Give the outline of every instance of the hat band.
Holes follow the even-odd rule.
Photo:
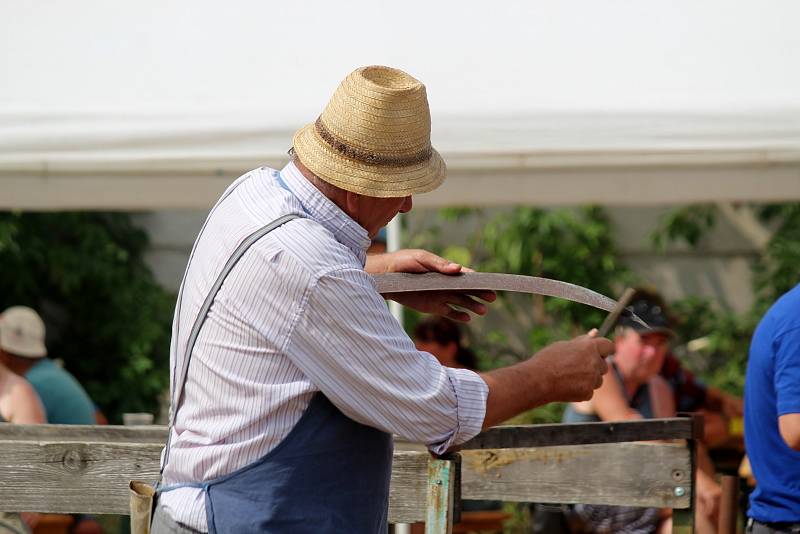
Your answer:
[[[350,145],[336,138],[325,126],[320,117],[315,122],[315,130],[326,144],[331,148],[343,156],[356,161],[370,165],[387,166],[408,166],[427,162],[433,156],[431,147],[419,153],[406,156],[395,157],[377,154]]]

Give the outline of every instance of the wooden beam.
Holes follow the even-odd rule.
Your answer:
[[[635,421],[559,424],[528,425],[493,427],[484,432],[462,445],[462,449],[514,448],[625,442],[678,439],[693,439],[695,430],[692,419],[687,417],[643,420]]]
[[[476,450],[462,451],[462,499],[469,499],[551,503],[576,503],[681,508],[687,508],[690,504],[691,465],[688,449],[682,443],[620,443],[521,449]],[[680,486],[685,491],[675,491]]]
[[[690,439],[696,437],[691,418],[679,417],[673,418],[636,421],[563,424],[526,425],[494,427],[480,434],[463,445],[461,449],[539,447],[571,444],[571,445],[671,439]],[[140,427],[105,425],[0,425],[0,441],[22,440],[27,441],[86,441],[120,443],[164,443],[166,439],[166,427],[153,425]]]
[[[162,444],[126,443],[66,442],[19,441],[0,441],[0,511],[22,511],[66,513],[126,514],[129,508],[128,482],[133,479],[153,481],[158,477]]]
[[[510,450],[471,450],[462,452],[462,498],[533,502],[575,502],[682,508],[688,507],[690,491],[677,496],[674,488],[690,484],[690,462],[688,448],[683,445],[664,443],[625,443]],[[0,511],[31,511],[61,513],[125,514],[129,510],[128,484],[131,479],[151,481],[157,478],[162,445],[158,443],[108,443],[68,441],[43,441],[7,440],[0,443]],[[427,476],[430,454],[422,452],[397,452],[394,457],[389,508],[389,521],[407,523],[421,521],[426,517]]]
[[[166,426],[149,425],[145,426],[89,425],[58,425],[54,424],[36,425],[16,425],[0,425],[0,441],[24,441],[67,442],[78,441],[116,443],[133,443],[162,444],[166,443],[167,431]]]
[[[389,523],[411,523],[424,521],[426,514],[427,484],[427,474],[428,464],[431,454],[424,452],[395,452],[393,460],[390,488],[389,509]]]

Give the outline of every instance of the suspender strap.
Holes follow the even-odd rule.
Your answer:
[[[178,410],[182,400],[192,354],[197,338],[215,298],[224,281],[247,250],[257,241],[268,233],[289,221],[301,217],[295,214],[290,214],[281,217],[255,231],[242,241],[229,258],[210,290],[195,320],[187,342],[184,358],[184,363],[181,369],[180,377],[176,381],[172,401],[173,407],[170,411],[170,417],[167,441],[160,471],[162,475],[169,458],[172,432]],[[177,377],[178,363],[177,358],[175,373]]]

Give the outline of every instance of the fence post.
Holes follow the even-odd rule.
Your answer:
[[[718,534],[736,534],[737,530],[738,510],[738,500],[739,480],[738,476],[726,475],[722,477],[722,493],[721,497],[719,521]]]
[[[673,525],[672,530],[673,534],[690,534],[694,533],[694,522],[696,491],[696,474],[697,464],[696,459],[697,441],[703,438],[704,432],[704,420],[702,415],[694,413],[677,415],[681,416],[687,416],[691,418],[692,422],[692,438],[685,441],[690,451],[690,463],[691,467],[690,480],[690,507],[685,509],[673,509]]]
[[[451,457],[447,458],[430,458],[428,466],[428,488],[425,534],[452,534],[454,504],[456,491],[456,475],[458,468],[457,461]]]

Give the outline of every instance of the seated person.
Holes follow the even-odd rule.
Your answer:
[[[449,367],[477,370],[477,360],[475,354],[464,345],[464,338],[459,324],[441,316],[426,316],[416,325],[413,338],[417,349],[432,354],[443,365]],[[468,520],[471,512],[499,511],[503,504],[499,501],[478,501],[464,500],[462,504],[462,521]],[[411,530],[412,534],[424,531],[422,524],[414,524]],[[498,523],[507,518],[507,514],[496,512]]]
[[[31,395],[36,399],[35,408],[31,408],[32,402],[27,402],[25,420],[15,419],[11,412],[12,422],[30,422],[58,424],[96,424],[95,407],[84,389],[73,376],[46,356],[45,335],[45,323],[33,309],[22,306],[14,306],[4,311],[0,317],[0,368],[7,371],[12,380],[29,400]],[[87,516],[76,516],[76,522],[71,531],[83,534],[95,534],[103,532],[96,519]],[[27,514],[23,517],[29,525],[34,526],[39,519],[39,514]],[[0,393],[0,415],[7,419],[10,412],[4,411],[2,397]]]
[[[0,362],[0,423],[33,424],[42,424],[46,422],[44,409],[38,396],[32,386],[22,377],[14,373]],[[29,525],[26,520],[31,523],[35,522],[36,517],[31,514],[23,515],[11,512],[0,512],[0,532],[21,533],[30,533]],[[9,350],[20,352],[35,350],[35,345],[27,339],[15,337],[9,330],[8,325],[0,322],[0,351]]]
[[[45,325],[39,315],[29,307],[15,306],[4,311],[0,319],[2,325],[3,341],[0,350],[0,362],[17,374],[25,377],[42,400],[47,421],[52,424],[96,424],[95,408],[87,393],[73,375],[48,358],[45,343]]]
[[[417,325],[414,332],[414,339],[417,350],[432,353],[441,364],[448,367],[461,368],[476,370],[477,366],[476,358],[473,352],[464,345],[461,330],[458,324],[448,319],[438,316],[428,316],[420,321]]]
[[[741,432],[732,431],[732,421],[741,421],[743,414],[743,400],[711,386],[707,385],[696,379],[694,375],[683,366],[678,358],[669,351],[659,374],[667,380],[674,393],[676,409],[680,413],[698,412],[703,414],[704,426],[704,436],[703,441],[707,447],[712,448],[729,445],[732,440],[742,445]]]
[[[608,359],[610,370],[590,401],[568,405],[564,415],[563,422],[620,421],[647,418],[673,417],[676,412],[673,391],[668,383],[659,373],[664,363],[670,338],[674,336],[670,328],[663,303],[640,292],[633,298],[634,311],[650,326],[646,328],[626,318],[621,319],[615,337],[615,353]],[[567,515],[573,532],[651,532],[671,530],[670,511],[651,508],[623,507],[591,505],[574,505]],[[696,520],[697,532],[714,532],[713,518],[716,511],[713,501],[719,499],[719,487],[712,479],[698,470],[698,516]]]

